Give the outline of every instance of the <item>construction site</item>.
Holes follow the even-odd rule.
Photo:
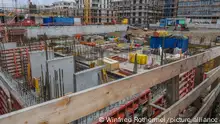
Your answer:
[[[138,0],[121,1],[117,0],[76,0],[74,3],[62,1],[53,3],[52,5],[38,11],[38,5],[34,4],[29,0],[27,9],[17,7],[17,0],[15,0],[13,9],[4,6],[1,10],[0,41],[0,124],[103,124],[136,123],[162,124],[175,123],[179,124],[192,123],[220,123],[220,49],[220,24],[193,24],[189,22],[187,18],[171,18],[163,19],[164,12],[162,7],[165,3],[161,0],[152,1]],[[59,11],[55,6],[61,7]]]

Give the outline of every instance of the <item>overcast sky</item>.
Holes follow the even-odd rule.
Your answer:
[[[48,5],[46,4],[51,4],[52,2],[61,1],[76,1],[74,0],[30,0],[35,4],[40,5],[44,4]],[[14,7],[15,6],[14,2],[11,2],[16,0],[0,0],[0,7],[2,7],[2,2],[4,6],[4,7],[9,6],[11,7],[12,5]],[[18,6],[18,7],[23,5],[27,5],[28,1],[29,0],[17,0]]]

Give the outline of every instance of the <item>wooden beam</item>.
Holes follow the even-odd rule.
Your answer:
[[[174,118],[181,112],[185,109],[197,99],[203,91],[205,89],[211,85],[220,75],[220,68],[217,68],[219,69],[215,71],[210,77],[205,80],[189,93],[173,105],[159,115],[158,118],[165,118],[165,120],[168,120],[170,118]]]
[[[190,70],[216,57],[220,56],[220,47],[216,47],[204,52],[197,55],[192,56],[188,58],[171,63],[160,67],[131,76],[115,81],[95,87],[79,92],[68,95],[62,98],[57,99],[40,104],[17,111],[1,116],[0,117],[0,123],[5,124],[14,124],[15,122],[18,124],[22,124],[26,123],[33,124],[45,123],[50,124],[58,124],[69,123],[75,120],[93,113],[110,105],[120,100],[122,100],[128,97],[141,92],[149,88],[176,76],[182,73]]]
[[[220,68],[220,66],[218,67],[213,69],[210,71],[206,73],[205,73],[207,78],[211,76],[218,68]]]
[[[204,116],[212,106],[214,102],[218,96],[220,92],[220,84],[218,84],[218,86],[209,94],[209,98],[207,100],[203,105],[199,111],[198,111],[194,117],[193,116],[192,122],[188,123],[191,124],[197,124],[200,122],[193,122],[193,118],[194,119],[201,117],[201,118],[204,117]]]
[[[150,103],[150,105],[163,111],[167,110],[166,109],[160,106],[153,104],[155,103]]]

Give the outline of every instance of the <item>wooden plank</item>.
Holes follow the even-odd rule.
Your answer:
[[[218,96],[218,95],[220,92],[220,84],[218,84],[218,86],[208,95],[209,97],[198,112],[197,112],[195,116],[193,117],[192,122],[188,123],[191,124],[198,124],[198,122],[193,122],[193,118],[194,119],[201,117],[201,118],[204,117],[204,116],[212,106],[215,100]]]
[[[170,107],[165,111],[158,116],[158,118],[165,118],[165,120],[168,120],[170,118],[174,118],[181,112],[185,109],[192,103],[197,99],[204,90],[205,89],[211,85],[218,77],[219,79],[220,73],[220,68],[217,69],[219,70],[217,70],[208,78],[198,85],[198,86],[185,96],[173,105]]]
[[[141,92],[149,88],[176,76],[182,73],[190,70],[216,57],[220,56],[220,47],[216,47],[209,50],[203,53],[198,54],[185,59],[181,60],[147,71],[142,72],[142,73],[131,76],[106,84],[105,84],[92,88],[79,92],[68,95],[62,98],[57,99],[37,105],[4,115],[0,117],[0,123],[6,124],[12,124],[15,122],[19,124],[27,123],[36,124],[42,123],[55,124],[60,124],[72,122],[72,121],[88,115],[93,113],[116,102],[125,98]]]
[[[218,67],[213,69],[210,71],[206,73],[205,73],[207,77],[207,78],[211,76],[218,68],[220,68],[220,66]]]

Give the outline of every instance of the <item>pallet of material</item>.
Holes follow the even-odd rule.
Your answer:
[[[106,70],[109,71],[113,71],[119,69],[119,62],[115,60],[105,57],[104,57],[103,61],[106,66]]]

